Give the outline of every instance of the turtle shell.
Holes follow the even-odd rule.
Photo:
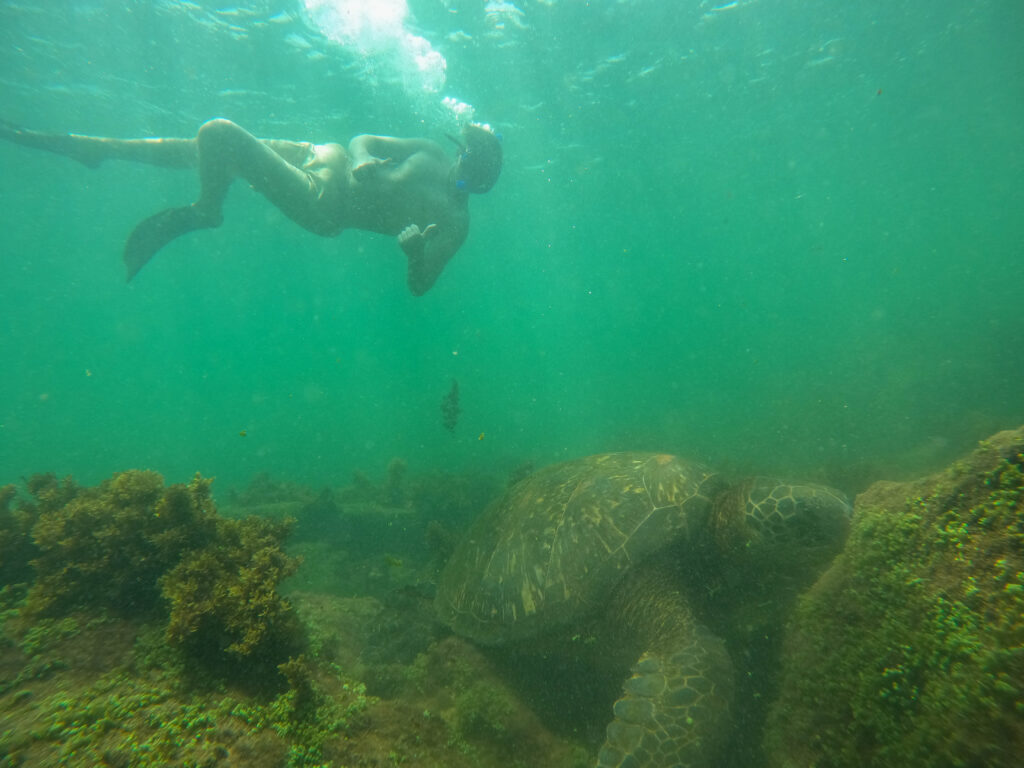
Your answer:
[[[513,486],[478,518],[463,537],[441,575],[436,600],[437,614],[458,633],[484,644],[498,644],[531,637],[573,622],[604,604],[612,590],[629,569],[671,543],[688,540],[706,530],[714,497],[726,482],[704,466],[664,454],[611,452],[546,467]]]

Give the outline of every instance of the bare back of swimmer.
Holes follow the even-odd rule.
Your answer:
[[[165,138],[127,139],[33,132],[0,122],[0,139],[66,156],[94,168],[109,158],[172,168],[198,167],[201,185],[200,198],[190,205],[163,210],[139,223],[126,241],[124,256],[128,281],[165,245],[190,231],[221,226],[223,203],[234,179],[241,177],[298,225],[318,235],[332,237],[351,227],[395,237],[408,260],[408,283],[411,293],[422,296],[432,285],[464,241],[469,229],[468,194],[488,192],[500,173],[503,154],[499,138],[486,126],[471,124],[463,127],[458,156],[453,162],[435,141],[368,135],[355,136],[348,146],[256,138],[231,121],[216,119],[203,124],[194,139]]]

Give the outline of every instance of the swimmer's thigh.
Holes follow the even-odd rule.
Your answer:
[[[215,120],[204,124],[199,131],[200,172],[206,187],[206,176],[240,176],[286,215],[297,223],[313,231],[322,229],[321,193],[311,173],[300,169],[291,164],[265,142],[253,136],[236,124],[227,120]]]

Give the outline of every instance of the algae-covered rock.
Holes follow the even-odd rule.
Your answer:
[[[281,545],[287,533],[287,524],[252,517],[240,521],[217,519],[216,534],[205,547],[185,553],[180,562],[161,579],[162,592],[170,610],[166,637],[172,645],[183,647],[192,657],[223,669],[242,661],[251,671],[272,672],[277,663],[298,651],[302,645],[301,628],[290,604],[278,594],[278,584],[297,569],[300,561],[283,553]],[[264,667],[258,671],[253,664]]]
[[[190,483],[166,486],[157,472],[132,470],[118,473],[94,488],[77,487],[70,479],[59,482],[51,475],[36,476],[27,486],[32,498],[18,507],[5,530],[14,532],[17,521],[32,521],[34,581],[29,589],[24,611],[26,619],[66,616],[75,611],[98,609],[117,616],[143,620],[167,618],[167,642],[182,649],[203,676],[213,669],[223,678],[276,680],[276,667],[301,649],[301,628],[289,603],[278,592],[279,583],[294,572],[299,562],[281,550],[290,524],[253,517],[233,521],[218,516],[210,491],[211,480],[196,476]],[[9,498],[0,495],[0,507],[7,509]]]
[[[910,483],[877,483],[857,499],[853,527],[843,554],[799,604],[785,646],[781,692],[769,718],[765,742],[770,765],[780,768],[826,768],[983,766],[990,768],[1017,766],[1024,751],[1024,465],[1024,429],[998,433],[963,460],[934,477]]]
[[[37,518],[31,533],[38,553],[33,562],[37,577],[29,592],[27,608],[31,614],[58,616],[76,608],[100,608],[133,615],[148,614],[159,607],[159,578],[179,561],[184,552],[204,546],[214,532],[214,508],[209,492],[209,481],[197,478],[187,486],[176,484],[165,489],[162,477],[154,471],[121,471],[94,488],[77,487],[70,479],[60,482],[46,474],[28,486],[34,500],[24,506]]]
[[[0,589],[12,585],[31,581],[33,573],[29,563],[38,553],[31,539],[31,530],[36,518],[28,511],[20,507],[11,508],[11,503],[16,495],[16,488],[12,485],[0,486]]]

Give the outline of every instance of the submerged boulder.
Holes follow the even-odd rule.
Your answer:
[[[933,477],[906,483],[878,482],[857,498],[852,529],[843,553],[801,601],[789,628],[784,653],[780,692],[770,714],[764,743],[769,765],[775,768],[897,766],[985,766],[991,768],[1016,766],[1024,749],[1024,441],[1024,428],[998,433],[965,458]]]

